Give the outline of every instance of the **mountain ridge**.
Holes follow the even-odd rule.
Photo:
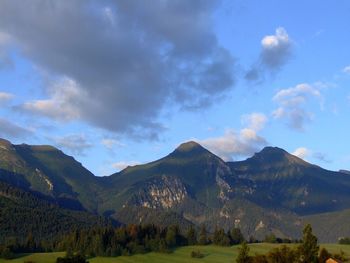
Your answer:
[[[262,238],[267,234],[272,232],[280,236],[296,238],[303,223],[303,218],[321,224],[317,219],[317,215],[322,213],[323,218],[350,208],[350,178],[343,173],[326,170],[303,160],[278,147],[266,147],[244,161],[226,162],[196,142],[191,141],[180,144],[176,149],[163,158],[149,163],[129,167],[109,176],[96,177],[72,157],[56,148],[49,146],[12,145],[9,141],[0,140],[0,180],[28,191],[35,191],[55,199],[61,206],[71,209],[85,210],[92,213],[106,216],[125,224],[132,222],[161,224],[175,222],[185,226],[206,224],[211,232],[217,224],[228,228],[235,226],[240,227],[246,236],[252,235]],[[175,220],[164,220],[171,215]],[[327,236],[321,234],[322,239],[327,240]],[[333,240],[337,233],[331,236]],[[324,227],[319,227],[323,232]]]

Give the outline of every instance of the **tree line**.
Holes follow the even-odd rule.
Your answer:
[[[300,244],[295,247],[288,247],[284,245],[278,248],[274,248],[266,254],[257,254],[254,256],[249,255],[249,248],[246,242],[242,243],[241,247],[239,249],[239,254],[236,260],[236,263],[324,263],[330,258],[336,259],[342,262],[346,261],[347,259],[345,256],[344,252],[340,251],[340,253],[336,254],[332,254],[324,248],[320,249],[317,238],[312,232],[312,228],[309,224],[304,227],[303,233],[303,237]]]
[[[0,247],[0,256],[9,258],[16,253],[48,252],[55,251],[66,251],[91,257],[96,256],[113,257],[123,255],[128,255],[144,253],[154,251],[167,253],[176,247],[190,245],[204,245],[213,244],[223,246],[229,246],[242,243],[245,239],[239,228],[233,228],[229,231],[225,231],[221,228],[216,228],[213,234],[209,234],[204,224],[198,229],[191,226],[183,232],[177,224],[162,228],[153,224],[143,225],[129,224],[131,225],[117,227],[109,226],[103,227],[97,226],[86,229],[77,229],[67,234],[58,237],[50,241],[46,240],[38,240],[31,232],[23,242],[21,239],[7,239]]]
[[[255,243],[257,240],[251,237],[247,241],[239,228],[233,228],[226,232],[223,228],[215,228],[214,232],[209,234],[204,224],[198,229],[191,227],[182,231],[178,225],[173,225],[166,227],[160,227],[153,224],[143,225],[129,224],[131,225],[116,227],[111,226],[101,227],[97,226],[86,229],[78,229],[50,241],[44,240],[38,241],[31,232],[24,241],[17,239],[8,239],[4,244],[0,245],[0,256],[8,259],[19,253],[47,252],[58,251],[66,251],[68,255],[64,258],[59,258],[57,263],[72,262],[85,262],[85,257],[94,257],[98,256],[109,257],[115,257],[123,255],[129,255],[153,252],[169,253],[174,249],[181,246],[194,245],[207,245],[212,244],[220,246],[229,246],[242,244],[240,248],[237,263],[307,263],[314,263],[318,262],[323,263],[331,256],[340,259],[344,259],[344,254],[331,255],[326,249],[319,250],[317,237],[313,235],[311,226],[307,225],[303,232],[303,240],[297,240],[281,239],[269,234],[263,241],[273,243],[283,243],[300,242],[295,248],[284,246],[274,249],[265,255],[257,255],[253,256],[249,255],[249,249],[247,242]],[[201,258],[204,255],[199,251],[192,251],[191,257]]]

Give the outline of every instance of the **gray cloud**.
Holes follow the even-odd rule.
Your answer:
[[[320,161],[327,163],[331,163],[332,161],[327,155],[327,154],[320,152],[314,152],[313,155],[314,158],[319,160]]]
[[[7,47],[10,41],[10,36],[4,33],[0,32],[0,70],[9,69],[14,67],[13,62],[8,52]]]
[[[85,151],[92,147],[92,144],[90,144],[84,135],[80,134],[73,134],[65,136],[53,138],[50,140],[53,140],[54,144],[58,146],[58,148],[63,148],[67,150],[73,154],[82,155],[84,155]]]
[[[142,137],[155,138],[162,127],[158,117],[166,105],[172,105],[176,108],[193,109],[208,107],[216,100],[224,95],[234,84],[235,60],[228,51],[219,45],[213,31],[211,15],[217,6],[215,1],[203,0],[189,1],[185,0],[175,1],[154,0],[151,5],[148,1],[53,1],[37,0],[31,1],[5,0],[0,2],[0,31],[8,35],[21,52],[52,76],[59,77],[58,83],[73,83],[76,92],[72,94],[64,85],[52,84],[47,88],[48,100],[30,101],[23,105],[24,110],[55,119],[66,121],[78,119],[88,122],[95,126],[115,132]]]
[[[310,100],[314,98],[322,101],[322,96],[320,92],[319,87],[325,85],[321,83],[311,85],[306,83],[302,83],[290,88],[282,89],[277,92],[272,100],[278,104],[278,108],[275,109],[272,114],[275,119],[280,119],[285,120],[289,127],[296,130],[300,131],[304,131],[305,124],[311,122],[313,117],[312,113],[306,110],[306,105],[310,104]]]
[[[261,42],[262,48],[258,61],[252,65],[250,69],[246,72],[245,77],[246,80],[256,82],[258,83],[263,81],[265,77],[266,73],[274,73],[281,69],[288,61],[291,57],[292,51],[292,42],[289,37],[286,30],[284,28],[280,27],[276,29],[275,35],[268,35],[263,38]]]
[[[33,133],[32,131],[21,126],[6,119],[2,118],[0,118],[0,137],[5,138],[25,138],[25,137],[33,135]]]

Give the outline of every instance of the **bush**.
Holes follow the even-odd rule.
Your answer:
[[[350,238],[348,237],[342,237],[344,238],[340,238],[338,242],[340,244],[350,244]]]
[[[204,256],[205,255],[198,250],[194,251],[191,252],[191,257],[194,258],[203,258]]]
[[[3,249],[0,256],[2,257],[0,258],[8,259],[12,259],[14,257],[14,253],[10,250],[11,249],[7,247]]]

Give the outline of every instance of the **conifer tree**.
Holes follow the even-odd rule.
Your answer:
[[[298,249],[300,256],[300,262],[303,263],[317,263],[318,261],[318,253],[319,249],[317,237],[312,233],[312,228],[310,224],[306,225],[303,231],[303,236],[302,243],[298,248]]]

